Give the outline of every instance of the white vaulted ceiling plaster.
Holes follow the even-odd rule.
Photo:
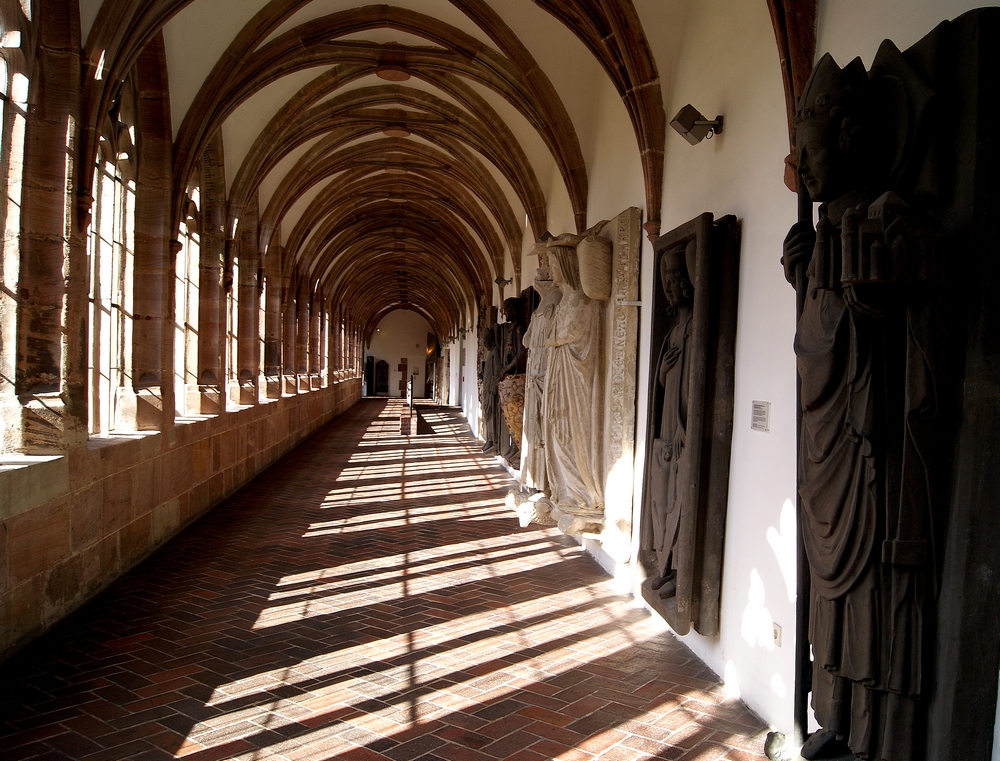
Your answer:
[[[483,42],[488,42],[489,38],[478,28],[474,22],[447,0],[394,0],[386,5],[408,9],[445,22],[453,26]],[[268,39],[272,39],[284,32],[307,21],[313,20],[324,16],[358,7],[362,4],[352,0],[315,0],[297,12],[279,27]]]
[[[186,114],[206,78],[235,37],[256,12],[266,5],[266,0],[195,0],[173,17],[163,28],[170,89],[171,120],[175,139]]]
[[[300,89],[314,79],[327,68],[315,67],[288,75],[260,90],[241,104],[223,124],[222,129],[225,153],[227,191],[231,188],[234,180],[248,153],[259,135],[266,127],[268,123]]]
[[[600,64],[576,35],[550,14],[529,0],[504,0],[490,4],[527,48],[556,90],[572,121],[585,157],[592,138],[594,117],[593,96],[598,78],[607,76]]]
[[[79,4],[81,20],[81,40],[85,44],[98,13],[102,4],[103,0],[79,0]]]
[[[259,199],[261,214],[266,209],[275,191],[298,160],[322,138],[313,138],[294,148],[274,166],[272,170],[262,180],[259,191]],[[286,227],[283,222],[282,227]]]

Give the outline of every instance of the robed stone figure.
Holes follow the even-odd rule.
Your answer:
[[[483,363],[482,376],[481,407],[483,419],[484,443],[482,450],[485,454],[497,453],[501,438],[501,414],[498,387],[501,378],[502,360],[501,349],[496,339],[496,326],[488,326],[484,332],[484,347],[486,351],[486,358]]]
[[[572,525],[575,517],[603,517],[603,452],[604,362],[604,302],[589,298],[583,291],[576,248],[581,236],[561,236],[547,243],[553,280],[563,292],[545,343],[549,350],[545,395],[545,434],[546,470],[554,517],[560,520],[560,527]]]
[[[692,241],[669,249],[660,259],[660,280],[670,315],[671,325],[662,346],[657,363],[657,381],[655,403],[659,409],[658,434],[652,441],[651,470],[649,477],[650,514],[658,574],[650,583],[663,599],[676,593],[676,547],[681,513],[690,500],[690,491],[687,487],[690,461],[686,446],[690,378],[693,286],[689,274],[694,268],[696,242]]]
[[[908,761],[921,754],[913,739],[922,731],[927,682],[925,671],[934,586],[932,468],[931,446],[936,410],[933,343],[931,339],[934,257],[933,236],[921,230],[902,198],[887,190],[877,140],[893,126],[876,121],[869,77],[859,58],[842,70],[828,54],[816,65],[797,107],[795,139],[799,177],[812,200],[821,202],[816,232],[806,220],[795,225],[784,242],[785,277],[805,293],[794,344],[801,387],[801,429],[798,462],[801,530],[810,572],[809,639],[812,649],[812,706],[822,729],[811,737],[801,751],[807,759],[852,753],[862,758]]]
[[[542,250],[539,255],[539,265],[534,278],[534,287],[541,296],[541,300],[533,312],[531,320],[522,340],[527,350],[523,434],[526,448],[521,457],[520,480],[522,484],[539,491],[547,491],[546,462],[544,428],[545,423],[544,402],[550,350],[547,342],[553,323],[556,309],[562,297],[562,291],[551,278],[548,252]]]

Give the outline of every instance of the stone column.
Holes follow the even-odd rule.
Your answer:
[[[264,270],[265,276],[264,376],[263,387],[266,398],[271,399],[281,397],[281,374],[282,324],[281,320],[282,290],[279,265],[280,261],[280,246],[272,245],[266,258]]]
[[[282,377],[283,381],[282,394],[294,394],[298,391],[295,373],[296,363],[296,305],[295,290],[291,282],[291,278],[284,278],[284,299],[282,307],[283,325],[282,348]]]
[[[309,359],[309,368],[310,388],[315,389],[321,388],[321,352],[323,299],[317,292],[313,297],[310,312],[310,323],[309,338],[310,342]]]
[[[310,295],[307,281],[304,277],[299,284],[297,303],[295,365],[296,380],[300,392],[310,390],[309,374],[310,324]]]
[[[257,249],[258,237],[258,207],[256,194],[244,208],[237,232],[239,267],[238,299],[237,379],[239,386],[239,404],[252,405],[258,402],[257,380],[259,371],[258,339],[259,335],[259,307],[260,291],[258,285],[259,258]]]
[[[16,390],[22,408],[19,450],[28,453],[52,453],[87,440],[86,353],[88,282],[85,229],[92,199],[83,194],[80,210],[66,189],[78,186],[78,173],[71,157],[75,155],[75,128],[79,114],[80,42],[78,5],[73,2],[38,4],[36,21],[38,38],[33,71],[45,74],[30,81],[25,129],[18,287]]]
[[[133,316],[131,385],[120,390],[116,425],[124,429],[159,430],[164,424],[164,410],[173,410],[173,386],[170,381],[171,352],[164,350],[172,331],[170,288],[174,269],[169,243],[172,172],[172,137],[166,77],[166,61],[162,35],[157,35],[143,51],[134,69],[137,88],[137,126],[142,137],[137,146],[138,150],[134,231],[135,238],[134,271],[132,286],[134,310]]]
[[[201,157],[201,190],[202,210],[199,291],[198,391],[199,402],[198,411],[204,414],[220,414],[225,411],[223,382],[224,378],[223,339],[226,324],[225,315],[226,300],[222,285],[223,265],[226,241],[224,225],[226,204],[225,197],[224,159],[221,130],[214,135]]]

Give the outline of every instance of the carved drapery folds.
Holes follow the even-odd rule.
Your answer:
[[[638,319],[635,307],[638,294],[638,262],[641,231],[639,210],[632,207],[610,222],[602,222],[581,235],[564,235],[547,241],[536,249],[541,261],[534,285],[541,296],[523,340],[527,348],[524,426],[521,481],[525,489],[512,492],[508,502],[517,509],[522,522],[557,523],[562,531],[574,535],[599,534],[605,550],[617,559],[627,560],[631,538],[632,470],[634,429],[635,365]]]
[[[728,489],[732,425],[736,323],[739,270],[739,232],[735,218],[729,215],[715,222],[711,213],[705,213],[656,240],[652,312],[653,316],[649,389],[650,409],[642,503],[641,558],[649,576],[642,586],[643,597],[681,635],[692,628],[705,635],[718,635],[722,557]]]
[[[962,306],[971,300],[968,341],[955,340],[963,312],[944,275],[950,260],[980,278],[991,270],[977,252],[995,249],[995,225],[981,225],[980,212],[995,213],[996,192],[972,179],[995,175],[995,155],[981,150],[995,135],[995,120],[983,119],[979,109],[984,71],[995,79],[995,45],[981,42],[998,29],[999,14],[983,10],[943,24],[903,53],[888,39],[880,47],[869,72],[858,58],[841,69],[828,53],[820,59],[805,86],[795,115],[798,179],[820,210],[814,231],[811,204],[784,240],[785,277],[798,289],[800,303],[795,342],[801,390],[801,426],[798,457],[799,519],[809,574],[808,638],[814,661],[797,665],[811,673],[812,708],[821,727],[802,747],[802,757],[816,759],[846,754],[897,761],[952,756],[948,749],[971,741],[955,739],[979,709],[983,681],[994,690],[997,661],[993,647],[982,681],[967,660],[934,641],[937,627],[951,627],[951,643],[977,618],[958,599],[969,599],[967,574],[996,554],[966,545],[949,557],[944,532],[946,505],[952,525],[975,525],[974,509],[957,477],[949,495],[951,453],[962,449],[950,436],[960,425],[945,415],[966,404],[966,420],[984,400],[977,377],[982,348],[975,343],[985,324],[978,288],[963,286]],[[947,112],[964,115],[952,130],[941,127]],[[927,718],[932,694],[942,716]],[[966,360],[941,353],[968,349]],[[954,375],[967,373],[960,387]]]

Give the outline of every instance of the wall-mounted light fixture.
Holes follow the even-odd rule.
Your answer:
[[[506,279],[499,275],[494,281],[500,288],[502,290],[508,285],[514,281],[511,279]]]
[[[710,138],[715,135],[721,134],[723,127],[723,116],[719,115],[713,120],[709,120],[689,103],[681,109],[670,123],[673,128],[692,145],[696,145],[706,137]]]

